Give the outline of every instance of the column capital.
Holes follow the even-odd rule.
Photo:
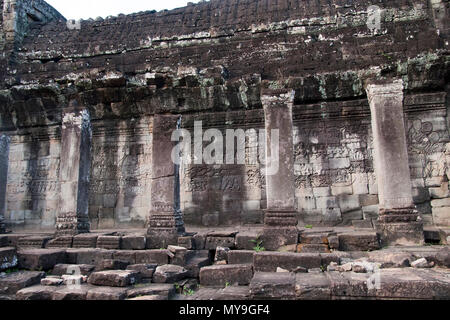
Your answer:
[[[261,88],[261,101],[264,107],[273,107],[283,105],[292,106],[294,103],[295,94],[295,90],[289,89],[279,89]]]
[[[403,84],[403,80],[399,79],[390,79],[376,80],[373,79],[366,81],[365,88],[368,96],[369,102],[375,97],[379,96],[383,96],[388,97],[388,96],[397,97],[403,96],[404,85]]]

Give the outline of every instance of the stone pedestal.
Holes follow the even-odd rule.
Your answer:
[[[151,210],[148,225],[147,247],[151,249],[165,248],[169,245],[178,245],[178,237],[185,235],[185,229],[180,208],[180,175],[179,177],[180,166],[176,164],[172,161],[172,153],[175,143],[171,141],[172,134],[176,129],[180,127],[181,121],[180,117],[172,115],[155,115],[153,121],[152,166],[152,177]]]
[[[61,134],[60,179],[61,190],[60,193],[60,211],[56,220],[56,236],[73,235],[90,232],[90,226],[88,212],[91,157],[92,133],[89,111],[86,109],[78,107],[77,102],[72,102],[69,108],[64,111]]]
[[[4,220],[5,215],[6,211],[6,200],[7,178],[8,174],[9,152],[10,138],[5,135],[0,135],[0,234],[5,233],[6,231]]]
[[[263,237],[263,246],[269,250],[277,250],[281,247],[288,245],[296,245],[298,241],[297,219],[295,212],[294,156],[293,137],[293,128],[292,111],[294,96],[294,92],[287,90],[277,90],[263,89],[261,97],[265,114],[266,144],[266,176],[267,210],[265,214],[265,223]],[[273,131],[278,129],[278,135]]]
[[[412,192],[412,186],[409,167],[403,106],[403,85],[401,80],[390,81],[369,81],[366,86],[372,117],[372,127],[375,153],[374,158],[375,169],[377,178],[380,204],[378,231],[384,245],[412,245],[424,243],[423,226],[413,201]]]

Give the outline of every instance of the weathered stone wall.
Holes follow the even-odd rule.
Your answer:
[[[302,223],[327,225],[348,224],[363,218],[370,222],[378,216],[377,184],[374,172],[371,116],[364,85],[366,78],[387,76],[401,78],[404,82],[406,125],[414,199],[423,218],[429,224],[449,225],[449,98],[448,17],[448,1],[382,1],[377,3],[383,10],[380,30],[373,32],[366,26],[370,1],[299,1],[213,0],[170,11],[150,12],[81,22],[80,29],[69,29],[64,19],[56,17],[27,25],[24,32],[15,30],[19,37],[24,36],[14,52],[14,58],[0,63],[0,117],[0,131],[12,137],[8,184],[6,221],[10,226],[53,229],[57,207],[61,115],[70,100],[77,98],[90,112],[93,129],[89,214],[93,229],[143,226],[149,215],[151,206],[152,117],[156,114],[183,114],[183,128],[192,130],[194,121],[202,120],[204,129],[264,129],[264,115],[260,94],[262,81],[267,80],[271,88],[288,88],[296,91],[293,112],[294,130],[296,209]],[[246,163],[239,165],[190,165],[182,168],[182,208],[186,224],[213,226],[262,223],[267,203],[265,182],[260,163],[249,163],[249,154],[256,149],[255,141],[246,140]]]

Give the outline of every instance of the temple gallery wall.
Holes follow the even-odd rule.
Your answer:
[[[0,103],[0,228],[14,230],[56,230],[62,235],[101,229],[149,228],[149,232],[164,233],[167,239],[183,233],[184,226],[218,227],[248,225],[265,225],[266,238],[281,242],[266,245],[276,247],[289,242],[297,225],[375,227],[391,241],[401,241],[419,234],[422,226],[450,226],[450,134],[448,68],[448,25],[445,1],[383,1],[379,3],[380,28],[367,24],[369,12],[365,1],[354,1],[350,6],[341,6],[335,1],[278,1],[276,6],[270,1],[262,7],[255,1],[211,1],[166,12],[145,12],[132,15],[82,21],[75,27],[43,1],[0,1],[2,9]],[[170,160],[172,145],[169,136],[178,126],[193,133],[195,121],[202,121],[203,129],[217,129],[225,135],[227,129],[280,129],[280,172],[274,176],[265,176],[261,163],[250,161],[252,152],[270,152],[270,141],[256,141],[249,136],[242,142],[245,149],[245,164],[223,165],[192,164],[174,167]],[[269,237],[272,231],[282,236]]]

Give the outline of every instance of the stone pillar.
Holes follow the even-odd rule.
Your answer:
[[[296,245],[298,241],[297,221],[295,207],[294,159],[293,132],[293,127],[292,110],[294,99],[294,91],[284,90],[276,90],[262,89],[261,98],[265,114],[266,144],[266,176],[267,210],[265,214],[265,224],[263,238],[263,246],[269,250],[277,250],[281,247],[288,245]],[[272,139],[276,139],[276,135],[272,135],[272,130],[278,130],[279,144],[278,151]]]
[[[5,135],[0,135],[0,234],[5,233],[6,231],[4,222],[4,218],[6,210],[6,198],[7,180],[8,170],[9,156],[9,152],[10,138]]]
[[[147,247],[151,249],[165,248],[169,245],[177,245],[179,236],[185,235],[185,229],[180,208],[180,178],[179,176],[180,166],[172,162],[172,153],[175,143],[171,141],[173,132],[181,126],[181,117],[173,115],[155,115],[153,120],[152,155],[151,210],[148,225]]]
[[[63,112],[63,117],[61,135],[61,145],[60,168],[59,178],[61,187],[60,196],[60,211],[56,219],[57,236],[72,235],[90,232],[90,226],[88,213],[89,205],[90,170],[91,162],[92,131],[88,109],[78,107],[77,102],[72,102],[69,108]]]
[[[420,244],[424,242],[423,225],[414,204],[412,194],[412,186],[409,167],[403,106],[403,85],[402,80],[369,81],[366,86],[367,93],[371,110],[375,153],[374,158],[375,169],[377,178],[380,204],[378,230],[384,245],[407,245]]]

